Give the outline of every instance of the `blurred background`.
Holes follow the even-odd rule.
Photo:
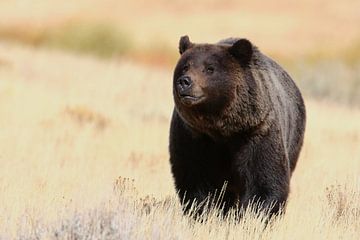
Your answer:
[[[305,93],[318,98],[327,98],[340,102],[359,105],[360,99],[359,72],[358,64],[360,53],[360,29],[357,24],[360,20],[360,1],[348,0],[341,4],[336,1],[286,1],[278,0],[265,2],[261,1],[207,0],[194,1],[186,0],[123,1],[111,0],[80,0],[66,3],[59,0],[3,0],[0,4],[0,40],[43,49],[56,49],[76,55],[85,54],[104,59],[126,59],[140,64],[171,69],[177,60],[177,45],[179,37],[186,34],[195,42],[215,42],[231,36],[249,38],[263,51],[288,67]]]
[[[143,196],[150,195],[158,199],[175,196],[168,158],[168,132],[173,105],[172,94],[172,72],[178,58],[178,40],[183,35],[189,35],[192,41],[198,43],[213,43],[228,37],[244,37],[252,41],[261,51],[274,59],[288,71],[303,93],[307,107],[308,119],[304,148],[293,178],[289,207],[290,216],[303,213],[303,202],[312,202],[318,209],[329,203],[329,209],[336,208],[324,196],[324,191],[336,182],[350,186],[354,185],[348,178],[357,179],[360,173],[360,1],[310,0],[237,1],[233,0],[137,0],[133,1],[115,0],[0,0],[0,138],[0,236],[4,226],[25,227],[26,222],[17,220],[26,214],[27,219],[50,218],[63,209],[93,207],[109,195],[118,177],[133,179],[138,193]]]

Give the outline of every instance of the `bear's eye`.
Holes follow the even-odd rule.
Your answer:
[[[207,66],[206,68],[206,72],[210,74],[212,74],[214,71],[215,70],[214,67],[210,66]]]
[[[183,72],[187,72],[189,69],[189,65],[185,65],[182,70]]]

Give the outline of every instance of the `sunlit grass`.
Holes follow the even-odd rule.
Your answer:
[[[283,218],[274,221],[269,228],[264,229],[263,221],[250,213],[238,222],[233,218],[222,220],[213,213],[206,223],[197,222],[183,215],[175,192],[168,162],[168,139],[169,123],[173,104],[171,92],[171,71],[144,67],[125,61],[105,61],[94,58],[70,56],[60,52],[41,49],[32,49],[1,43],[0,48],[1,55],[0,76],[0,159],[1,165],[0,176],[0,235],[9,238],[14,236],[45,239],[58,237],[62,239],[87,237],[116,239],[120,237],[135,239],[240,239],[359,239],[359,222],[360,126],[360,110],[329,102],[322,102],[306,99],[308,118],[304,147],[297,167],[292,177],[291,192],[286,213]],[[135,179],[123,181],[124,178]]]

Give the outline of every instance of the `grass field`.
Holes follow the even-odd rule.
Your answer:
[[[171,94],[171,72],[137,65],[130,62],[104,61],[93,58],[71,56],[57,51],[39,50],[2,43],[0,47],[1,56],[0,75],[0,113],[1,117],[0,160],[2,166],[0,170],[1,208],[0,217],[1,235],[7,236],[53,238],[57,236],[62,239],[91,236],[95,238],[109,234],[109,240],[122,236],[126,239],[206,239],[210,238],[247,239],[259,238],[266,239],[358,239],[360,223],[360,121],[360,111],[331,103],[320,102],[307,99],[308,121],[304,146],[299,163],[292,179],[292,187],[287,214],[270,229],[262,231],[261,220],[250,216],[237,225],[231,219],[223,222],[214,217],[206,224],[193,223],[182,215],[174,190],[168,160],[168,136],[169,120],[173,104]]]
[[[300,239],[360,239],[360,29],[355,23],[360,22],[359,1],[348,0],[343,6],[336,1],[293,1],[277,0],[272,2],[203,0],[199,1],[161,0],[150,1],[82,0],[66,3],[59,0],[37,1],[22,1],[2,0],[0,7],[0,239]],[[282,218],[272,220],[266,229],[262,217],[249,212],[237,223],[233,215],[222,221],[213,211],[205,223],[195,222],[187,216],[183,216],[174,188],[168,160],[168,140],[170,119],[173,106],[172,93],[172,69],[177,57],[177,41],[182,34],[188,34],[196,42],[215,42],[222,38],[232,36],[246,36],[258,45],[262,51],[272,56],[288,69],[305,95],[308,117],[304,146],[291,182],[291,191],[286,213]]]

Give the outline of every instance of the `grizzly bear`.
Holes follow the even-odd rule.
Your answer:
[[[191,42],[188,36],[182,36],[179,43],[180,58],[174,71],[173,80],[173,94],[175,105],[171,121],[169,150],[171,168],[177,191],[186,213],[193,202],[201,203],[222,190],[222,210],[226,213],[230,209],[240,210],[246,208],[252,202],[256,202],[256,211],[264,211],[271,216],[283,212],[289,192],[290,177],[296,165],[303,142],[306,118],[304,102],[299,90],[287,72],[274,61],[262,53],[248,39],[229,38],[214,44],[196,44]],[[202,211],[201,206],[197,211]]]

